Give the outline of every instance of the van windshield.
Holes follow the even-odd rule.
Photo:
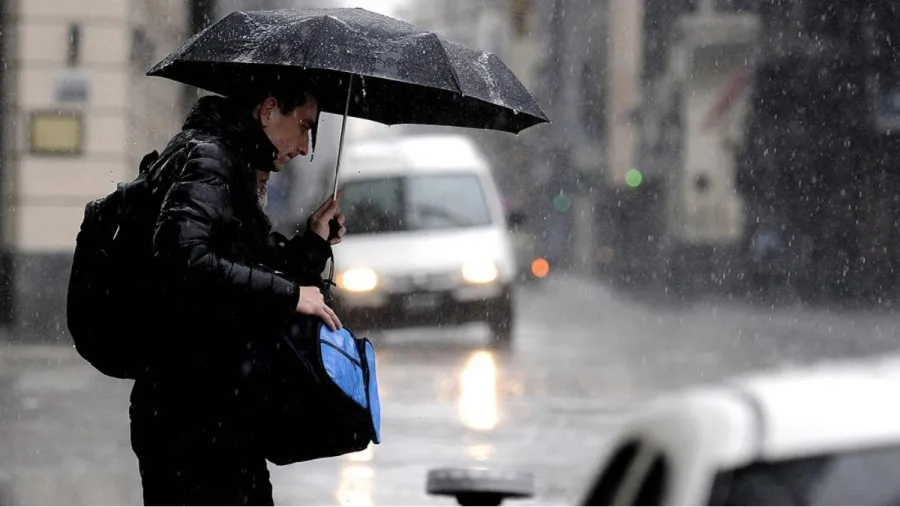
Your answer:
[[[349,225],[347,234],[372,234],[394,232],[466,228],[490,225],[492,221],[480,179],[475,174],[453,174],[394,176],[355,180],[345,184],[341,208]]]

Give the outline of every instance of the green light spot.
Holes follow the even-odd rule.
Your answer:
[[[643,175],[639,170],[632,168],[626,172],[625,176],[625,180],[626,184],[630,187],[635,188],[641,185],[643,181]]]
[[[561,193],[554,197],[553,202],[553,206],[557,211],[562,212],[569,210],[572,205],[572,199],[567,195]]]

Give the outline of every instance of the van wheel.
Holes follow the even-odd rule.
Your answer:
[[[512,323],[509,322],[505,324],[492,324],[490,328],[491,336],[491,346],[498,348],[508,348],[512,342]]]

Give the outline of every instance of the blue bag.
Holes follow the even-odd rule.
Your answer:
[[[259,386],[261,392],[264,427],[261,432],[266,458],[277,466],[362,451],[372,443],[381,443],[380,426],[381,415],[374,346],[367,338],[358,339],[346,327],[334,333],[318,319],[299,315],[279,336],[273,350],[267,352],[262,382]]]

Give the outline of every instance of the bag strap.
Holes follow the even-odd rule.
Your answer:
[[[335,263],[333,251],[329,257],[328,261],[330,264],[328,277],[322,280],[323,286],[323,291],[326,304],[333,303],[334,297],[330,287],[336,286],[336,282],[334,281],[335,275]]]

